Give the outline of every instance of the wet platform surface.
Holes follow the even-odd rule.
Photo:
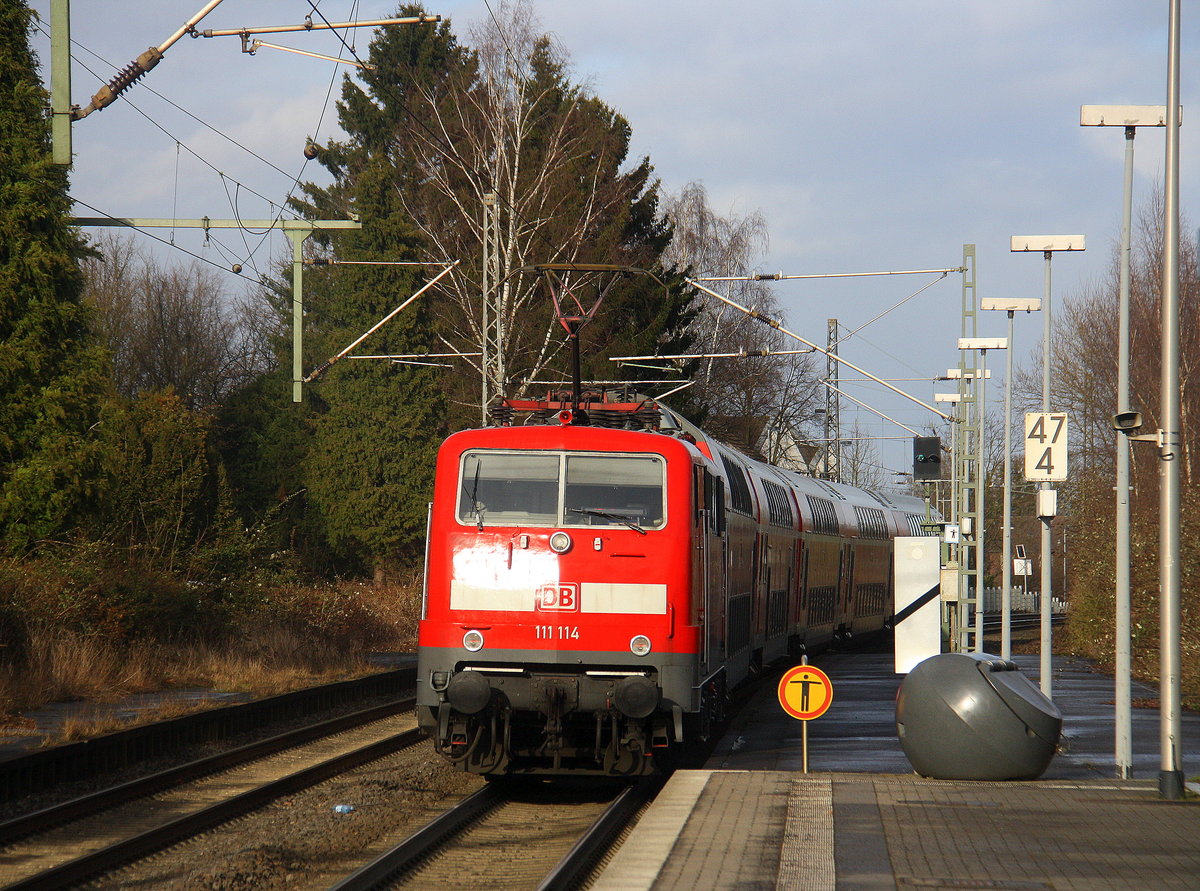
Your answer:
[[[913,771],[900,746],[895,727],[895,695],[903,676],[894,674],[891,652],[823,654],[811,661],[829,675],[834,687],[834,699],[826,715],[809,723],[809,770],[844,772],[908,773]],[[1065,717],[1060,748],[1043,779],[1115,778],[1114,681],[1084,660],[1057,656],[1053,659],[1052,697]],[[775,687],[764,683],[751,705],[743,711],[707,766],[715,769],[802,770],[801,722],[787,716],[778,705]],[[1157,779],[1159,768],[1159,711],[1139,708],[1132,713],[1133,777]],[[1184,774],[1189,778],[1200,775],[1200,713],[1183,713]],[[1039,656],[1017,654],[1014,659],[1031,682],[1037,685]],[[1134,682],[1133,699],[1158,699],[1158,689]]]
[[[1133,710],[1134,779],[1114,779],[1113,681],[1083,660],[1054,659],[1053,696],[1065,717],[1061,748],[1041,780],[1021,782],[942,781],[916,777],[901,748],[895,730],[895,694],[902,678],[893,673],[891,653],[825,654],[813,660],[834,682],[834,700],[826,715],[809,723],[809,774],[802,773],[802,725],[777,705],[775,684],[766,684],[738,717],[704,770],[678,771],[592,887],[596,889],[688,889],[1080,889],[1200,889],[1200,799],[1165,801],[1158,794],[1159,739],[1157,710]],[[1200,775],[1200,714],[1184,713],[1184,772],[1190,780]],[[1037,683],[1038,657],[1017,656],[1024,674]],[[1133,698],[1156,699],[1158,690],[1135,683]]]

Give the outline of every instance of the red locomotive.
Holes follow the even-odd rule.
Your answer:
[[[614,402],[596,396],[593,401],[505,402],[499,426],[456,433],[440,447],[429,527],[425,597],[419,635],[417,714],[440,752],[465,770],[486,775],[555,774],[639,775],[653,770],[653,754],[707,734],[712,723],[721,719],[727,691],[772,662],[850,635],[882,630],[892,614],[892,537],[921,534],[926,505],[917,497],[886,495],[806,477],[750,459],[713,439],[668,409],[652,402]],[[514,413],[528,415],[524,425],[513,426]]]

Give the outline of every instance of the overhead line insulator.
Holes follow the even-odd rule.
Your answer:
[[[81,110],[72,109],[72,120],[78,120],[95,111],[110,105],[122,92],[130,87],[159,63],[163,57],[162,51],[157,47],[150,47],[136,59],[123,68],[112,80],[95,94],[87,107]]]

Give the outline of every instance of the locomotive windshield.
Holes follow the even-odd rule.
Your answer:
[[[464,455],[458,501],[458,518],[463,524],[551,526],[601,526],[624,525],[639,530],[662,527],[665,512],[663,460],[653,455],[604,455],[549,453],[526,453],[479,451]]]

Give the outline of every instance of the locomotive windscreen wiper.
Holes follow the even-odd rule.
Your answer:
[[[469,495],[470,500],[477,522],[477,531],[482,532],[484,527],[483,518],[483,505],[478,502],[477,498],[479,483],[480,472],[482,461],[477,458],[472,489]],[[468,494],[465,489],[464,485],[464,494]]]
[[[617,514],[597,509],[587,508],[567,508],[567,511],[577,513],[595,516],[615,521],[624,525],[643,535],[647,534],[645,529],[633,521]]]

